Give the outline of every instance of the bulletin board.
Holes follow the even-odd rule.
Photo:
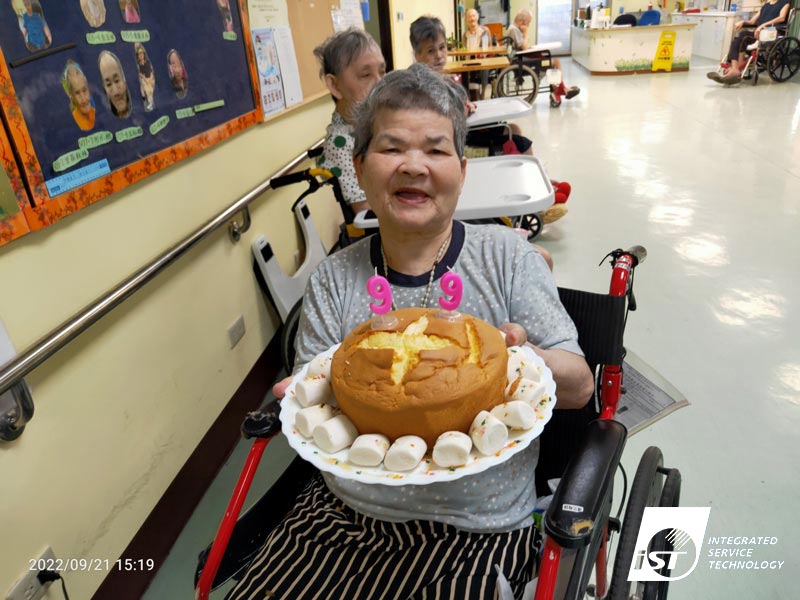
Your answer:
[[[220,141],[261,120],[248,23],[242,0],[0,0],[0,106],[5,134],[0,131],[0,157],[21,210],[0,216],[0,244],[47,225]]]
[[[334,33],[331,15],[331,3],[317,0],[289,0],[287,4],[290,26],[294,33],[293,37],[301,82],[304,91],[304,95],[309,96],[323,92],[327,89],[319,74],[320,66],[313,54],[313,49]]]

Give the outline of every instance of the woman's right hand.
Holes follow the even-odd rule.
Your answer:
[[[735,23],[734,28],[734,32],[738,32],[744,25],[744,21],[739,21]]]
[[[274,385],[272,389],[273,395],[278,399],[282,399],[286,393],[286,389],[292,381],[292,376],[288,376]]]

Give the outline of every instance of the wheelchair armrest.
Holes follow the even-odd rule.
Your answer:
[[[588,424],[583,444],[567,466],[544,518],[545,533],[565,548],[577,548],[588,543],[595,525],[606,500],[627,438],[627,430],[621,423],[610,420],[596,420]]]
[[[274,400],[256,411],[248,413],[241,426],[241,430],[244,437],[248,439],[256,437],[261,438],[270,438],[280,432],[281,428],[281,424],[279,419],[280,405],[278,400]]]

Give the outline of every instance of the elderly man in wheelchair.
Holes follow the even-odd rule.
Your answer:
[[[767,71],[773,81],[782,82],[792,77],[800,68],[800,41],[792,37],[786,37],[787,26],[797,9],[790,9],[791,0],[769,0],[763,4],[755,15],[747,20],[737,22],[734,27],[737,33],[732,41],[726,62],[721,63],[719,69],[708,73],[708,78],[724,85],[733,85],[745,80],[751,80],[753,85],[757,84],[759,72]]]
[[[323,261],[307,285],[296,341],[297,365],[303,365],[342,340],[349,331],[370,318],[367,282],[375,272],[385,277],[392,292],[392,307],[432,306],[432,284],[453,269],[463,279],[463,311],[483,319],[505,331],[507,345],[528,344],[550,370],[558,388],[558,406],[586,426],[588,402],[597,387],[587,362],[622,365],[621,332],[627,300],[632,300],[627,276],[644,256],[643,251],[613,252],[614,276],[621,284],[617,297],[557,290],[552,275],[535,248],[505,227],[463,224],[452,219],[467,167],[463,154],[466,125],[463,97],[454,86],[423,65],[391,73],[371,91],[356,120],[354,158],[359,181],[379,219],[379,234],[351,245]],[[396,486],[364,483],[304,467],[302,475],[291,474],[294,490],[269,491],[270,508],[232,534],[225,520],[236,519],[247,489],[238,489],[210,552],[201,554],[196,597],[205,600],[218,572],[241,579],[228,598],[415,599],[449,597],[477,599],[521,597],[536,571],[541,541],[532,514],[541,491],[539,481],[551,477],[551,470],[539,472],[539,439],[516,454],[480,473],[426,485]],[[612,481],[625,441],[625,427],[603,419],[586,428],[584,452],[562,474],[571,484],[560,486],[544,524],[548,537],[537,599],[583,598],[594,558],[602,555],[603,573],[597,580],[600,595],[605,594],[605,536],[614,528],[610,514]],[[615,318],[601,320],[614,334],[613,351],[595,352],[603,333],[592,324],[590,337],[582,340],[564,304],[598,303],[610,305]],[[278,431],[275,402],[243,429],[254,437],[267,439]],[[662,456],[651,447],[643,485],[638,470],[634,486],[651,497]],[[247,547],[244,561],[222,559],[228,540]],[[573,439],[553,429],[564,460],[574,453]],[[574,576],[556,577],[562,547],[564,563],[574,564]],[[619,370],[598,386],[619,389]],[[622,578],[614,598],[628,598],[628,581]],[[275,397],[283,398],[291,377],[275,385]],[[616,400],[608,408],[604,399],[603,416],[613,416]],[[636,502],[639,522],[645,500]],[[631,556],[624,555],[620,565],[630,564]]]

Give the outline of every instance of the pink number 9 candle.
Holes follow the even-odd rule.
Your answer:
[[[439,304],[442,309],[450,311],[455,311],[458,307],[461,301],[463,293],[463,284],[459,275],[449,270],[441,279],[440,285],[445,295],[439,298]],[[445,296],[450,296],[450,298],[445,298]]]
[[[371,311],[377,315],[383,315],[387,313],[391,310],[392,302],[392,295],[391,288],[387,279],[376,274],[369,278],[367,284],[367,291],[371,297],[382,302],[380,304],[372,303],[369,304]]]

